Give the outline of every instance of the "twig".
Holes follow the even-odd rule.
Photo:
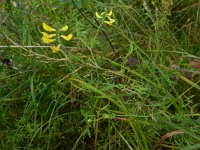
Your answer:
[[[184,132],[180,130],[177,130],[167,133],[164,135],[157,141],[152,150],[156,150],[162,142],[166,140],[166,139],[175,135],[183,134]]]
[[[4,46],[6,45],[0,45],[0,48],[49,48],[52,46],[47,46],[33,45],[24,46],[18,45],[10,45]],[[65,48],[78,48],[76,47],[62,46]]]

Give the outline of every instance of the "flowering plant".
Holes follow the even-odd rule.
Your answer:
[[[60,39],[61,38],[65,40],[65,41],[69,41],[71,40],[73,36],[72,34],[64,35],[61,33],[66,31],[68,30],[68,26],[67,25],[59,29],[56,29],[51,27],[45,23],[42,24],[44,30],[46,31],[44,32],[40,32],[42,35],[42,39],[44,43],[49,44],[53,43],[53,42],[57,41],[60,43],[56,46],[50,46],[51,49],[53,53],[56,53],[60,51],[60,47],[62,43]],[[47,33],[48,32],[50,33]]]
[[[109,13],[103,12],[100,14],[97,12],[95,14],[97,19],[102,19],[104,23],[109,25],[110,27],[115,21],[116,20],[111,18],[111,17],[113,13],[112,14],[112,9]]]

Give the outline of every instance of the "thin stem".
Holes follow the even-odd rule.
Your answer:
[[[106,39],[109,43],[111,47],[114,52],[117,52],[114,46],[108,36],[105,31],[101,30]],[[99,25],[100,25],[98,21],[97,20],[96,18],[95,21],[99,27]]]
[[[85,15],[79,8],[74,1],[75,0],[72,0],[72,1],[74,5],[82,16],[86,19],[88,23],[89,23],[96,29],[98,29],[98,27],[89,20]]]
[[[99,29],[96,25],[91,22],[80,9],[76,4],[74,1],[75,0],[72,0],[72,1],[74,5],[78,10],[79,12],[87,21],[89,23],[96,29]],[[109,43],[109,44],[114,52],[116,52],[116,50],[114,46],[108,36],[105,31],[101,30],[101,31],[105,37],[106,39]],[[100,25],[98,21],[95,19],[96,24],[99,26]]]

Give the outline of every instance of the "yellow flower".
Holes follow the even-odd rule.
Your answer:
[[[115,21],[116,20],[109,17],[106,17],[110,20],[109,21],[105,21],[103,22],[111,26]]]
[[[73,35],[71,34],[70,34],[66,36],[65,35],[61,35],[61,36],[64,40],[69,41],[72,39]]]
[[[45,23],[42,23],[43,29],[46,31],[50,32],[54,32],[53,34],[49,34],[45,32],[40,32],[42,35],[42,39],[44,43],[49,44],[55,41],[57,41],[57,43],[62,43],[62,41],[60,39],[61,36],[64,40],[69,41],[71,40],[73,36],[72,34],[66,35],[61,35],[60,33],[68,30],[68,26],[66,25],[58,30],[53,28],[49,26]],[[60,44],[56,46],[50,46],[50,48],[52,51],[52,53],[56,53],[60,51],[60,48],[61,44]]]
[[[103,22],[111,26],[115,21],[116,20],[111,18],[111,17],[113,13],[111,9],[109,13],[102,12],[100,16],[98,12],[95,13],[97,19],[100,19],[105,18],[107,19]]]
[[[41,24],[43,25],[44,30],[51,32],[56,31],[56,29],[52,28],[45,23]]]
[[[68,30],[68,26],[67,25],[63,27],[59,30],[62,31],[67,31]]]
[[[110,18],[112,15],[112,10],[110,10],[111,11],[107,14]]]
[[[60,51],[60,44],[57,46],[51,46],[50,48],[52,51],[52,53],[56,53]]]
[[[43,35],[42,39],[44,43],[48,44],[53,42],[57,39],[50,39],[44,36]]]
[[[56,36],[56,34],[48,34],[45,32],[40,32],[43,36],[44,37],[49,38],[47,39],[52,38]]]
[[[98,19],[101,18],[103,18],[101,15],[100,16],[98,12],[95,13],[95,14]]]

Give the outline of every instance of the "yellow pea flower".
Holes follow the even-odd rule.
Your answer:
[[[68,30],[68,26],[67,25],[63,27],[59,30],[62,31],[67,31]]]
[[[95,14],[97,19],[106,18],[106,21],[105,19],[104,23],[110,25],[111,26],[115,21],[116,20],[111,18],[111,17],[113,13],[111,9],[109,13],[103,12],[99,15],[99,14],[97,11]]]
[[[69,41],[72,39],[73,35],[71,34],[70,34],[66,36],[65,35],[61,35],[61,36],[64,40]]]
[[[42,39],[44,43],[48,44],[53,42],[57,39],[50,39],[44,36],[43,35]]]
[[[45,23],[41,24],[43,25],[44,30],[51,32],[53,32],[57,30],[53,28],[52,28]]]
[[[106,17],[110,20],[109,21],[105,21],[103,22],[111,26],[115,21],[116,20],[109,17]]]
[[[110,18],[112,15],[112,10],[110,10],[111,11],[107,14]]]
[[[60,48],[62,44],[61,45],[62,41],[60,39],[61,36],[64,40],[69,41],[71,40],[73,36],[72,34],[66,35],[61,35],[61,32],[58,31],[66,31],[68,30],[68,26],[66,25],[59,29],[55,29],[51,27],[45,23],[42,23],[43,28],[45,31],[44,30],[44,32],[40,32],[42,35],[42,39],[44,43],[49,44],[55,41],[56,41],[56,43],[61,43],[56,46],[51,46],[50,47],[51,51],[52,49],[52,53],[56,53],[60,51]],[[48,34],[48,33],[49,32],[53,32],[52,34]],[[47,30],[48,32],[46,33],[45,30],[46,32]],[[55,43],[53,44],[55,45]]]
[[[52,53],[56,53],[60,51],[60,44],[57,46],[51,46],[50,48],[52,51]]]
[[[110,21],[105,21],[103,22],[111,26],[114,22]]]
[[[48,34],[45,32],[40,32],[43,36],[44,37],[48,38],[48,39],[52,38],[56,36],[56,34]]]
[[[96,17],[99,19],[99,18],[103,18],[101,15],[100,16],[98,12],[95,12]]]

